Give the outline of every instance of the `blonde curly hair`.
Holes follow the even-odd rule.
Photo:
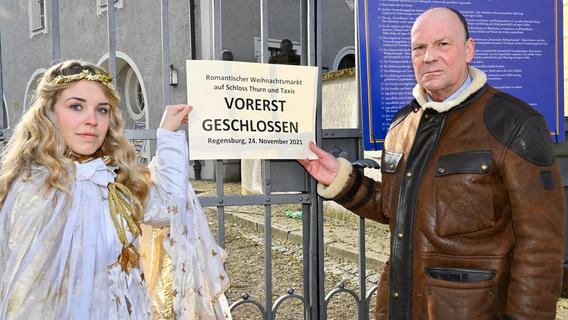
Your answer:
[[[92,74],[107,74],[105,70],[92,64],[76,60],[69,60],[57,64],[49,68],[42,78],[35,92],[34,102],[15,128],[12,136],[7,144],[0,162],[0,204],[3,204],[13,182],[22,174],[31,175],[31,165],[36,164],[41,165],[48,169],[49,174],[46,183],[46,188],[55,188],[68,193],[70,185],[75,178],[73,160],[66,156],[66,146],[62,137],[58,132],[57,118],[53,110],[54,105],[62,91],[71,86],[74,82],[66,82],[52,81],[58,76],[68,76],[87,71]],[[103,143],[99,150],[101,154],[111,156],[112,164],[118,168],[116,181],[123,184],[144,204],[148,194],[150,183],[148,169],[137,162],[135,148],[123,135],[124,122],[118,108],[120,101],[119,95],[112,87],[100,81],[93,81],[100,86],[111,105],[109,116],[109,128]],[[69,167],[74,173],[69,175]]]

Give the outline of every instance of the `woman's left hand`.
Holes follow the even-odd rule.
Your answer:
[[[193,107],[189,105],[181,104],[176,105],[168,105],[165,109],[160,124],[160,128],[165,129],[171,131],[176,131],[181,124],[188,124],[188,114],[192,111]]]

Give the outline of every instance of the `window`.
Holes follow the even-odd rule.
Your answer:
[[[356,61],[355,51],[355,47],[351,46],[348,46],[341,49],[336,55],[334,59],[333,65],[331,69],[333,71],[355,67]]]
[[[129,116],[124,121],[130,122],[127,120],[131,119],[134,121],[139,121],[143,119],[146,113],[145,110],[145,100],[142,85],[133,69],[127,66],[119,73],[119,77],[125,74],[124,85],[124,102]],[[132,127],[126,127],[130,129]]]
[[[144,98],[141,85],[138,81],[136,92],[137,99],[136,100],[136,108],[140,111],[137,113],[141,113],[143,110],[144,112],[145,104]]]
[[[28,0],[29,12],[29,25],[30,37],[34,37],[35,35],[43,33],[47,33],[46,22],[46,9],[45,0]]]
[[[114,7],[119,9],[123,7],[123,4],[124,0],[97,0],[97,15],[100,15],[106,12],[108,5],[108,1],[110,1],[114,2]]]
[[[337,69],[339,70],[343,69],[354,68],[355,66],[355,55],[353,54],[348,54],[344,56],[340,61]]]

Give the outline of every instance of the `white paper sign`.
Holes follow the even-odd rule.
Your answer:
[[[295,159],[316,158],[309,149],[309,141],[315,141],[315,117],[317,86],[317,67],[312,67],[221,61],[187,60],[188,103],[194,107],[189,117],[189,130],[190,158],[194,160],[217,159]]]

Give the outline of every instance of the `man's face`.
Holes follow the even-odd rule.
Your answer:
[[[430,10],[421,15],[414,24],[411,33],[412,62],[417,82],[424,88],[435,101],[443,101],[458,89],[467,78],[467,65],[474,57],[474,43],[472,38],[465,40],[465,31],[458,17],[448,9],[439,8]]]

